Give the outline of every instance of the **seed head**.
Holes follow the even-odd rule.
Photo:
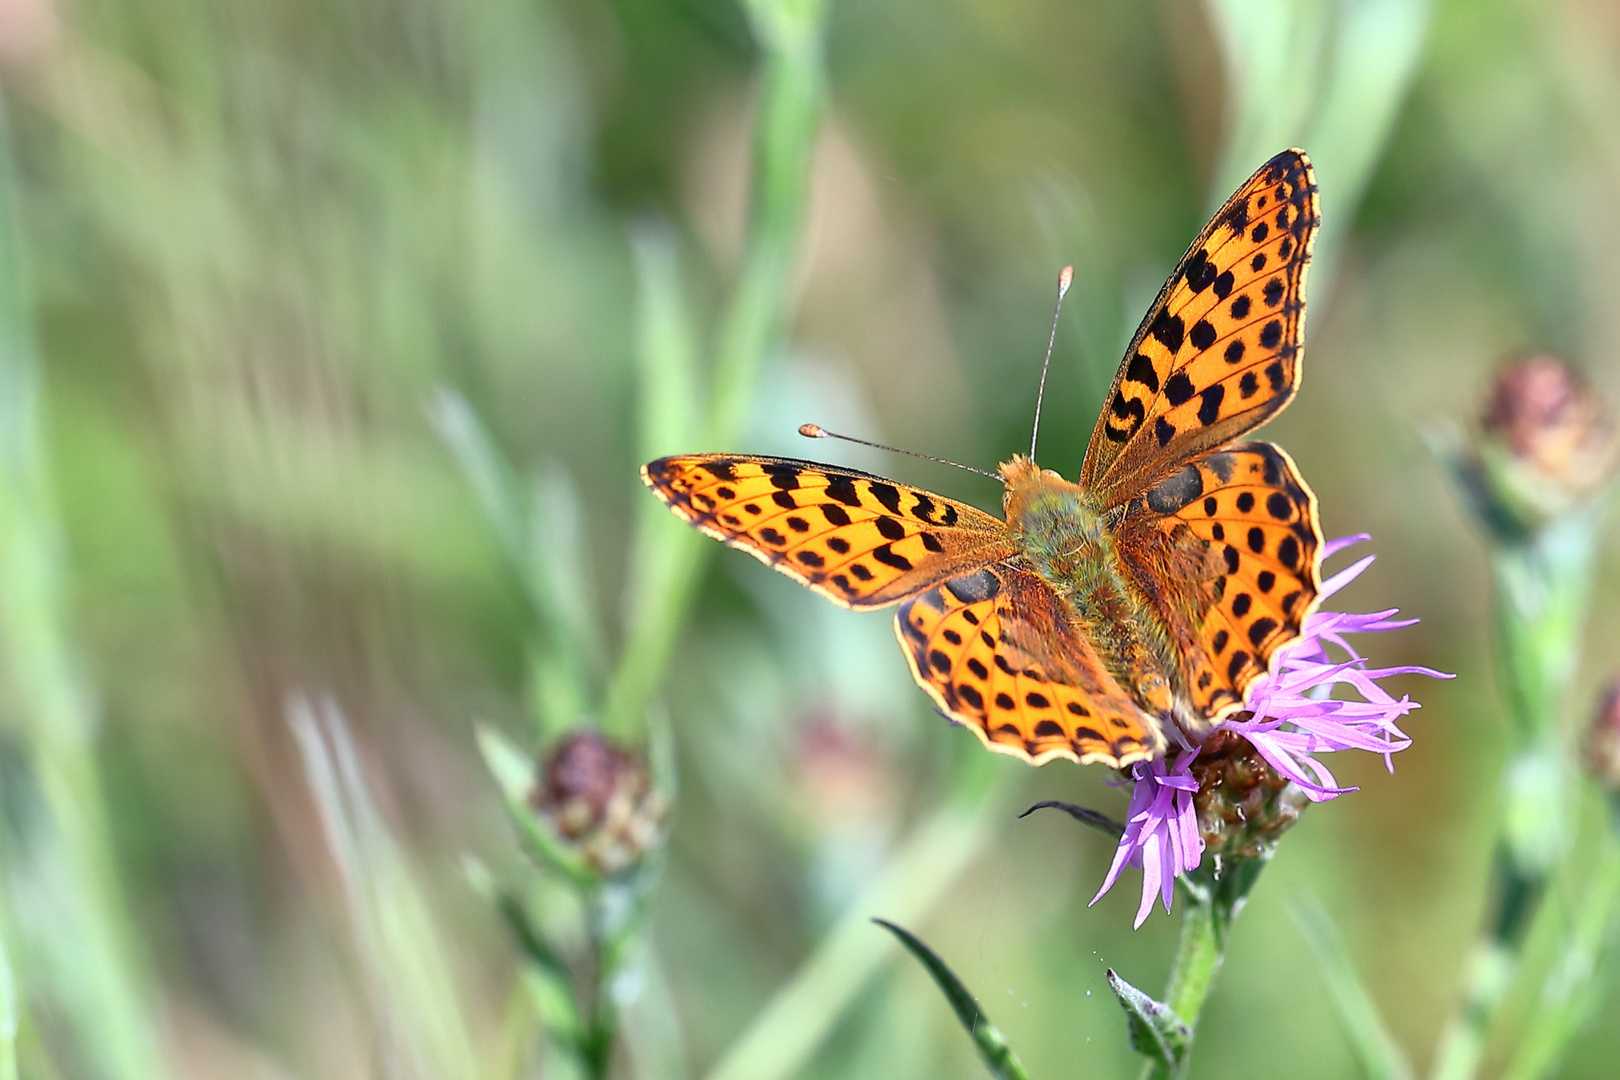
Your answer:
[[[1303,790],[1276,772],[1246,739],[1232,732],[1218,731],[1206,741],[1190,769],[1199,786],[1193,800],[1206,854],[1227,858],[1257,858],[1266,853],[1286,829],[1296,821],[1308,800]]]
[[[580,728],[561,739],[543,760],[540,779],[531,798],[536,811],[562,841],[574,848],[597,873],[609,877],[637,864],[657,840],[664,809],[663,800],[653,789],[650,771],[641,755],[591,729]]]
[[[1558,357],[1542,353],[1510,362],[1499,371],[1482,417],[1478,453],[1479,480],[1490,509],[1522,525],[1533,527],[1594,496],[1612,475],[1620,445],[1606,401],[1581,372]]]

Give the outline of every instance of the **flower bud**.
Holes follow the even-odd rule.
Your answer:
[[[1261,857],[1296,820],[1308,800],[1304,792],[1275,771],[1245,738],[1230,732],[1218,731],[1206,740],[1190,771],[1199,783],[1194,802],[1206,855],[1228,859]]]
[[[1535,527],[1595,495],[1611,476],[1620,446],[1605,401],[1580,371],[1552,355],[1534,355],[1507,364],[1498,373],[1482,420],[1478,449],[1479,479],[1490,508],[1522,526]]]
[[[650,770],[641,755],[591,729],[581,728],[569,734],[556,744],[542,763],[541,776],[530,801],[559,839],[574,849],[595,872],[603,876],[614,876],[639,862],[658,839],[664,808],[663,799],[653,788]]]
[[[1607,790],[1620,793],[1620,677],[1616,677],[1604,695],[1586,737],[1584,749],[1586,766],[1593,779]]]

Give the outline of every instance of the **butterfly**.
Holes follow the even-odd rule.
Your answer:
[[[895,631],[914,678],[945,716],[975,732],[990,749],[1040,764],[1057,757],[1122,767],[1198,739],[1236,711],[1282,647],[1295,640],[1319,600],[1322,539],[1314,495],[1287,454],[1271,443],[1241,439],[1288,405],[1301,381],[1306,273],[1319,217],[1317,187],[1307,155],[1292,149],[1269,160],[1228,199],[1189,247],[1135,331],[1089,441],[1077,483],[1036,465],[1032,456],[1014,455],[996,473],[1005,485],[1001,516],[869,473],[801,460],[741,454],[677,454],[644,465],[642,479],[681,519],[850,609],[896,607]]]

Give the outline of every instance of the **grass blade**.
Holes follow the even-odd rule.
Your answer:
[[[1315,898],[1295,903],[1292,913],[1316,960],[1342,1026],[1364,1076],[1371,1080],[1409,1080],[1413,1071],[1402,1050],[1389,1033],[1372,998],[1358,974],[1340,936],[1329,915]]]
[[[976,1000],[955,974],[931,948],[904,928],[880,918],[871,920],[890,931],[925,968],[939,987],[978,1049],[991,1073],[1000,1080],[1028,1080],[1028,1075],[1001,1032],[989,1020]]]

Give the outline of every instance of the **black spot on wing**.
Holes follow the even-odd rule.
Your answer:
[[[1195,465],[1187,465],[1168,478],[1149,490],[1146,496],[1147,504],[1156,512],[1167,515],[1175,513],[1203,494],[1203,476]]]
[[[1184,322],[1179,316],[1170,314],[1167,309],[1161,309],[1151,326],[1150,333],[1153,338],[1163,344],[1172,355],[1179,351],[1185,336]]]
[[[869,483],[869,489],[878,502],[895,515],[900,513],[900,491],[893,485],[885,482],[875,481]]]
[[[762,469],[776,488],[786,491],[798,488],[800,470],[795,466],[774,462],[762,463]]]
[[[1139,352],[1134,354],[1129,363],[1126,374],[1128,379],[1142,384],[1151,392],[1156,393],[1160,387],[1158,374],[1150,358]]]
[[[846,506],[860,506],[860,500],[852,478],[848,476],[838,475],[829,475],[825,491],[828,497]],[[847,514],[845,518],[844,524],[848,523]],[[829,515],[829,521],[833,520]]]
[[[952,579],[946,582],[944,587],[960,602],[966,604],[977,604],[993,599],[1000,593],[1001,580],[991,570],[982,570],[975,573]]]
[[[1184,372],[1175,372],[1166,383],[1164,393],[1167,400],[1174,406],[1179,406],[1192,397],[1197,390]]]
[[[872,557],[878,562],[903,572],[913,569],[913,564],[906,557],[892,550],[892,545],[887,543],[873,550]]]

